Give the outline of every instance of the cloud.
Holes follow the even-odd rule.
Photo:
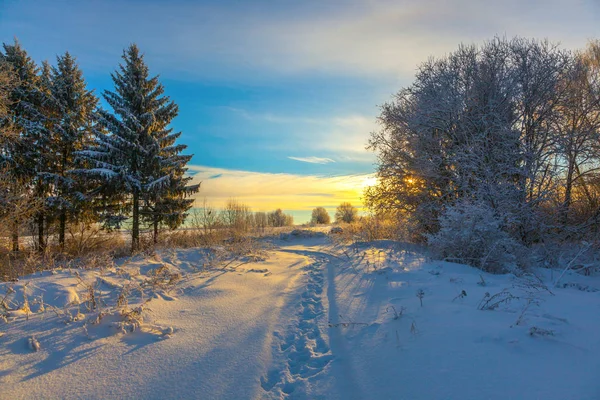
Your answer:
[[[48,33],[44,45],[49,45],[47,58],[64,51],[61,47],[67,38],[77,47],[69,49],[89,62],[114,67],[122,48],[131,42],[138,42],[157,69],[173,71],[205,76],[215,74],[234,76],[233,70],[265,71],[265,77],[274,72],[285,74],[301,74],[310,71],[378,76],[382,74],[398,77],[412,75],[417,65],[432,55],[441,55],[456,48],[459,42],[479,42],[495,35],[548,37],[552,40],[560,40],[568,47],[579,47],[596,35],[599,10],[596,0],[530,0],[510,0],[495,2],[476,0],[394,0],[368,0],[347,2],[341,8],[336,1],[329,4],[320,0],[308,0],[301,2],[273,2],[259,1],[233,4],[227,1],[216,3],[177,1],[172,3],[146,2],[142,8],[138,2],[122,2],[114,0],[102,2],[78,2],[57,7],[54,2],[30,7],[18,2],[10,3],[5,7],[2,33],[8,38],[16,34],[32,41],[38,40],[31,26]],[[154,26],[159,19],[163,28],[158,34]],[[246,80],[261,74],[246,74]],[[110,31],[105,29],[107,22],[111,27]]]
[[[336,162],[334,160],[329,158],[315,157],[314,156],[308,157],[296,157],[288,156],[288,158],[294,160],[302,162],[317,164],[323,164],[332,163]]]
[[[265,173],[191,165],[189,169],[195,172],[193,181],[197,183],[203,181],[199,192],[196,196],[198,205],[205,197],[209,203],[216,207],[222,207],[228,199],[235,198],[250,206],[256,211],[265,211],[281,208],[287,210],[310,210],[317,206],[335,207],[341,203],[347,201],[357,206],[361,206],[361,199],[365,186],[373,181],[373,174],[368,174],[333,176],[300,175],[283,173]],[[208,179],[218,174],[218,178]]]

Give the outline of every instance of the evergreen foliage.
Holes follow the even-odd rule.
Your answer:
[[[37,199],[45,199],[48,192],[48,185],[44,173],[49,169],[51,136],[48,128],[47,99],[46,94],[42,89],[44,75],[40,75],[40,69],[16,40],[12,45],[4,44],[3,61],[9,64],[16,77],[16,83],[13,87],[9,99],[9,110],[6,123],[10,123],[17,137],[3,148],[3,161],[14,181],[18,183],[22,191],[24,186],[29,188]],[[45,246],[44,224],[46,204],[42,203],[38,210],[36,218],[38,229],[38,237],[37,246],[39,250],[43,250]],[[15,221],[12,234],[13,250],[18,250],[19,226],[22,221]]]
[[[78,175],[69,174],[71,170],[83,167],[82,160],[76,156],[77,152],[83,150],[91,142],[92,124],[92,117],[97,105],[97,99],[91,90],[87,89],[83,74],[73,57],[68,52],[61,56],[57,57],[57,66],[49,71],[48,87],[50,103],[53,110],[53,116],[51,125],[52,137],[51,147],[52,151],[52,168],[47,172],[46,177],[48,181],[52,182],[52,192],[48,202],[59,221],[59,244],[64,246],[66,224],[69,217],[73,218],[83,211],[85,198],[83,194],[87,188],[86,182]]]
[[[105,91],[103,96],[114,112],[100,109],[97,114],[98,128],[96,132],[94,146],[78,153],[91,164],[91,168],[77,170],[77,173],[96,179],[102,184],[99,192],[104,203],[103,218],[108,224],[117,224],[131,215],[132,221],[132,250],[140,248],[140,223],[145,221],[154,224],[156,234],[159,224],[167,224],[170,228],[181,224],[192,201],[185,198],[198,190],[198,185],[187,185],[189,178],[184,176],[186,163],[192,158],[180,154],[187,146],[174,144],[180,133],[173,133],[169,125],[178,112],[178,107],[164,94],[164,89],[157,77],[150,77],[148,68],[136,45],[132,45],[123,52],[123,63],[112,75],[116,91]]]

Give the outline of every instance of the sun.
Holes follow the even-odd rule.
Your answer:
[[[377,183],[377,178],[374,176],[368,176],[370,177],[366,177],[362,182],[362,188],[370,187],[371,186],[375,186]]]

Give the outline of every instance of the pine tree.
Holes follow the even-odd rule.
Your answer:
[[[26,220],[36,213],[37,205],[27,185],[21,184],[20,180],[14,173],[16,166],[13,159],[13,150],[19,139],[19,135],[14,126],[11,115],[11,96],[17,85],[17,77],[10,65],[4,59],[0,52],[0,226],[3,230],[9,227],[13,232],[17,232],[20,221]],[[12,243],[18,251],[18,238]]]
[[[91,141],[92,116],[97,104],[97,99],[91,90],[87,89],[83,74],[73,57],[68,52],[61,56],[57,57],[57,66],[50,71],[48,87],[54,115],[52,122],[52,166],[46,177],[52,184],[53,191],[49,200],[49,205],[59,219],[59,244],[64,247],[66,224],[69,216],[74,217],[81,209],[83,205],[83,194],[86,185],[79,175],[71,175],[69,171],[82,167],[81,162],[76,156],[76,152],[84,149]]]
[[[45,102],[45,97],[41,88],[43,75],[39,76],[40,70],[35,63],[17,41],[12,45],[3,44],[4,52],[3,59],[10,65],[16,76],[17,82],[11,93],[8,119],[17,133],[17,139],[5,150],[5,163],[11,166],[10,170],[15,182],[19,182],[19,186],[29,186],[38,200],[45,198],[47,191],[47,185],[42,174],[47,168],[50,137],[47,127],[47,117],[44,110]],[[43,250],[45,246],[44,235],[44,223],[45,209],[42,205],[39,209],[36,218],[38,225],[38,249]],[[13,250],[18,252],[19,226],[23,221],[15,220],[12,229]]]
[[[142,212],[143,219],[151,224],[153,228],[153,240],[155,244],[158,240],[159,225],[164,224],[174,230],[182,224],[187,216],[187,211],[192,207],[194,199],[187,198],[199,190],[199,185],[187,185],[193,178],[184,174],[188,169],[184,166],[191,160],[192,156],[179,154],[188,147],[184,145],[175,145],[176,140],[182,132],[172,133],[172,129],[163,129],[159,136],[160,150],[160,164],[159,169],[166,175],[170,176],[168,185],[162,190],[156,192],[151,201],[147,203]]]
[[[190,157],[178,154],[186,147],[173,144],[180,134],[172,134],[168,126],[178,112],[178,106],[164,95],[164,89],[157,77],[150,78],[148,68],[136,45],[132,45],[123,52],[124,63],[112,75],[116,91],[104,91],[103,96],[115,113],[100,109],[97,116],[99,127],[105,129],[107,133],[97,132],[95,136],[96,144],[89,149],[79,153],[93,165],[91,169],[77,171],[102,182],[102,188],[98,191],[108,203],[104,209],[104,219],[108,222],[116,223],[131,215],[132,251],[140,248],[140,222],[151,221],[156,225],[162,222],[178,224],[185,216],[184,211],[192,205],[185,197],[198,188],[185,186],[188,179],[184,177],[185,165]],[[127,196],[118,208],[114,207],[114,200],[121,192]]]

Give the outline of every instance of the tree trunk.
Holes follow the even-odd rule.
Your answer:
[[[579,179],[581,182],[582,187],[587,198],[590,204],[593,204],[593,199],[591,194],[586,184],[579,167],[577,163],[575,163],[575,170],[577,174],[577,178],[575,179]]]
[[[140,249],[139,230],[139,194],[136,189],[133,194],[133,201],[132,220],[133,218],[132,225],[132,251],[136,251]]]
[[[158,221],[156,218],[153,223],[154,227],[153,238],[154,244],[157,244],[158,240]]]
[[[15,221],[13,226],[12,233],[12,251],[14,252],[18,252],[19,250],[19,226],[17,221]]]
[[[570,161],[569,163],[565,186],[565,195],[564,199],[563,204],[560,211],[562,224],[566,224],[568,221],[568,215],[572,199],[573,176],[575,171],[575,161]]]
[[[67,218],[66,211],[63,209],[60,214],[59,219],[59,240],[60,250],[64,250],[65,237],[66,225],[66,220]]]
[[[59,245],[61,250],[64,250],[65,237],[66,225],[66,220],[67,218],[66,211],[62,205],[60,209],[59,224]],[[61,177],[65,177],[65,172],[64,172],[67,168],[67,162],[69,155],[69,147],[66,145],[64,145],[62,151],[62,160]],[[61,197],[65,196],[64,190],[62,190]]]
[[[46,247],[44,233],[44,213],[39,213],[38,215],[38,219],[37,223],[38,227],[38,250],[40,253],[44,252]]]

